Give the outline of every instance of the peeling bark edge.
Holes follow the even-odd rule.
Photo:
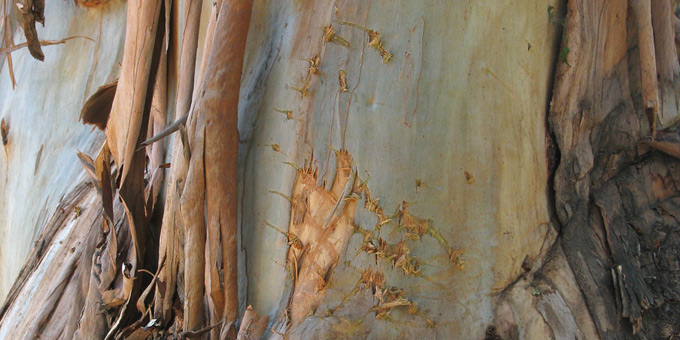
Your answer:
[[[34,58],[40,61],[44,61],[44,55],[40,46],[35,23],[40,21],[44,26],[44,1],[40,0],[32,1],[34,0],[23,0],[23,4],[17,4],[17,6],[22,13],[22,25],[27,41],[29,52]]]

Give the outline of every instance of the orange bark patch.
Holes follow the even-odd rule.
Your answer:
[[[288,260],[295,277],[295,286],[292,299],[289,304],[292,327],[299,324],[305,317],[312,314],[321,303],[334,268],[354,230],[353,222],[356,200],[350,197],[355,187],[356,171],[353,166],[351,157],[345,150],[338,152],[338,166],[335,180],[330,191],[316,185],[318,173],[310,169],[301,169],[298,173],[291,200],[293,204],[291,214],[290,233],[298,236],[303,245],[302,249],[291,247],[288,256]]]
[[[85,7],[94,7],[101,6],[110,1],[108,0],[76,0],[76,3]]]

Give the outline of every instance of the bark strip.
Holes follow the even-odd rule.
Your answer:
[[[207,211],[207,227],[209,237],[220,235],[222,259],[210,258],[207,265],[217,267],[221,261],[223,267],[224,307],[219,306],[219,299],[213,299],[217,313],[222,315],[227,325],[236,319],[238,310],[237,265],[237,192],[238,132],[237,128],[239,93],[244,54],[252,7],[252,1],[223,0],[215,27],[215,35],[212,41],[212,46],[205,70],[198,106],[205,118],[205,176]],[[217,253],[218,249],[211,249],[211,255]],[[235,329],[229,332],[235,335]]]
[[[654,39],[654,43],[657,69],[661,82],[671,82],[680,70],[680,66],[678,60],[677,50],[674,43],[675,38],[674,17],[670,0],[651,0],[651,10]]]
[[[204,320],[203,313],[204,273],[205,261],[204,257],[206,241],[204,211],[205,203],[205,181],[203,169],[203,154],[205,139],[203,122],[199,118],[197,130],[192,147],[194,151],[189,168],[187,178],[187,184],[182,195],[180,206],[184,224],[186,245],[184,249],[185,274],[184,279],[185,300],[184,305],[184,318],[185,330],[194,331],[201,328]]]
[[[77,263],[81,256],[82,247],[79,247],[71,256],[69,260],[65,263],[61,273],[54,282],[53,288],[51,288],[49,296],[40,312],[31,324],[29,329],[24,338],[28,340],[33,339],[39,339],[42,329],[50,318],[63,295],[64,289],[69,283],[71,277],[77,266]]]
[[[44,24],[44,1],[38,0],[23,0],[23,4],[17,4],[22,14],[22,24],[28,47],[30,53],[36,60],[44,61],[44,55],[40,46],[35,23],[40,22]]]
[[[237,337],[237,340],[257,340],[262,338],[266,329],[267,323],[268,325],[269,316],[259,316],[258,313],[253,310],[252,306],[248,306],[243,316]]]
[[[177,277],[182,274],[180,268],[184,268],[183,258],[180,246],[184,241],[184,223],[178,211],[180,200],[188,170],[189,160],[185,156],[184,147],[181,138],[175,138],[173,142],[171,162],[172,166],[168,176],[167,193],[167,198],[164,211],[159,246],[159,258],[167,257],[167,264],[159,272],[159,283],[155,292],[154,318],[161,320],[161,325],[167,322],[171,313],[177,285]],[[184,2],[182,17],[184,23],[180,59],[180,64],[175,117],[187,112],[191,104],[194,80],[194,74],[200,22],[201,1],[196,1]]]
[[[634,14],[638,29],[638,40],[640,55],[640,64],[641,80],[643,104],[648,118],[652,135],[655,135],[656,116],[659,109],[657,70],[654,39],[650,1],[648,0],[631,0],[631,7]]]
[[[115,162],[122,170],[120,181],[122,186],[130,170],[130,163],[137,148],[138,135],[147,132],[142,127],[143,113],[145,106],[149,81],[152,81],[150,74],[155,41],[162,1],[158,0],[130,0],[127,7],[127,20],[124,55],[121,69],[121,73],[106,130],[107,139]]]

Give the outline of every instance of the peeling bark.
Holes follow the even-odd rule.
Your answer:
[[[128,4],[128,18],[126,30],[125,49],[121,69],[121,75],[119,79],[107,126],[106,133],[114,160],[121,170],[120,182],[124,183],[132,165],[130,164],[138,146],[137,139],[147,129],[142,129],[143,113],[148,95],[147,90],[150,78],[154,48],[162,1],[158,0],[144,1],[131,0]]]
[[[674,209],[676,190],[676,160],[649,150],[649,145],[669,153],[668,131],[656,133],[654,127],[671,128],[678,108],[671,104],[672,110],[663,109],[661,121],[654,122],[659,107],[658,97],[670,83],[677,71],[677,53],[674,48],[669,1],[647,1],[630,1],[632,18],[627,18],[625,5],[608,2],[569,1],[566,24],[571,66],[558,64],[550,121],[562,156],[555,180],[557,213],[563,225],[563,247],[602,339],[639,338],[665,338],[677,336],[680,327],[677,323],[678,308],[669,293],[676,290],[670,262],[664,262],[674,256],[675,251],[660,245],[674,242],[676,221],[667,218]],[[664,95],[662,101],[675,103],[676,94]],[[634,31],[637,39],[625,39]],[[663,81],[657,83],[657,67]]]
[[[295,237],[299,236],[303,248],[290,247],[288,259],[295,278],[295,288],[289,305],[291,322],[291,328],[299,325],[304,318],[314,313],[324,296],[326,287],[340,256],[344,250],[350,237],[354,232],[353,224],[355,200],[348,198],[355,188],[356,170],[353,165],[351,157],[345,150],[338,153],[338,170],[330,192],[326,192],[325,188],[316,186],[317,176],[311,173],[311,169],[298,170],[298,178],[296,186],[293,190],[296,194],[292,202],[296,202],[292,210],[293,216],[289,231]],[[337,209],[341,202],[343,207]],[[345,187],[350,189],[347,193]]]
[[[176,137],[173,142],[172,166],[168,178],[167,192],[168,192],[162,223],[159,250],[160,257],[167,257],[167,265],[161,269],[159,276],[159,284],[155,291],[155,300],[154,317],[161,320],[161,324],[165,324],[169,320],[175,295],[175,288],[177,284],[177,277],[183,276],[184,262],[181,255],[181,248],[184,242],[184,224],[179,212],[181,194],[184,188],[189,164],[188,149],[188,141]],[[192,1],[184,5],[183,12],[184,23],[180,56],[180,65],[175,118],[188,111],[191,102],[194,74],[200,15],[200,2]]]
[[[36,29],[35,23],[39,22],[44,25],[44,0],[23,0],[22,4],[17,4],[22,14],[22,24],[28,47],[30,54],[37,60],[43,61],[45,56],[41,49]]]
[[[545,189],[545,178],[525,177],[524,171],[544,173],[541,129],[536,154],[533,123],[516,122],[509,109],[494,117],[512,134],[505,136],[454,136],[483,123],[478,112],[459,114],[464,127],[457,130],[437,102],[456,93],[437,89],[455,77],[445,70],[450,53],[470,59],[462,105],[451,111],[479,109],[473,86],[518,101],[517,111],[536,110],[534,76],[540,73],[523,64],[528,89],[517,87],[519,75],[483,56],[506,48],[512,62],[541,53],[535,36],[516,52],[504,34],[506,6],[496,12],[472,2],[463,12],[464,22],[481,11],[495,19],[484,25],[436,26],[448,12],[406,16],[397,7],[420,8],[417,2],[316,1],[310,6],[277,2],[252,9],[252,1],[212,0],[201,61],[197,68],[201,9],[200,1],[130,0],[120,80],[101,87],[82,107],[82,120],[105,130],[107,140],[94,160],[81,151],[78,155],[93,185],[80,185],[53,216],[0,312],[0,338],[148,339],[153,338],[260,339],[267,331],[269,317],[276,317],[270,338],[347,338],[452,337],[586,339],[669,338],[680,336],[677,281],[678,205],[680,138],[676,132],[678,63],[670,1],[569,1],[563,41],[564,62],[558,62],[549,121],[562,155],[555,177],[556,220],[540,207],[528,207],[527,197]],[[165,143],[151,143],[150,136],[171,136],[165,129],[168,108],[174,108],[171,163],[165,164]],[[3,117],[3,144],[13,147],[24,127]],[[478,46],[467,36],[452,35],[452,31],[497,33],[503,37]],[[43,20],[43,2],[25,0],[33,25]],[[465,40],[475,51],[455,51],[447,44],[452,36]],[[266,178],[247,172],[262,165],[278,169]],[[5,21],[4,51],[14,51],[23,45],[13,45]],[[474,148],[481,140],[493,146],[488,154],[474,154]],[[286,237],[259,236],[261,223]],[[256,35],[245,50],[251,17]],[[288,200],[274,203],[266,198],[267,191]],[[395,209],[386,214],[376,192]],[[157,209],[165,180],[165,207]],[[173,25],[182,17],[181,40]],[[77,1],[84,6],[100,5],[102,1]],[[380,170],[371,182],[369,191],[369,170]],[[541,18],[555,26],[561,19]],[[544,124],[526,114],[520,118]],[[237,205],[247,195],[249,206]]]

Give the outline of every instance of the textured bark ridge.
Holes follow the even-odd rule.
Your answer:
[[[669,1],[646,1],[569,1],[562,49],[568,51],[568,64],[560,63],[557,69],[554,94],[549,119],[561,153],[561,161],[555,177],[556,210],[563,227],[562,245],[601,337],[605,339],[639,338],[644,339],[668,339],[680,335],[680,305],[678,301],[678,283],[680,224],[678,219],[680,172],[677,150],[680,146],[677,131],[678,60]]]

